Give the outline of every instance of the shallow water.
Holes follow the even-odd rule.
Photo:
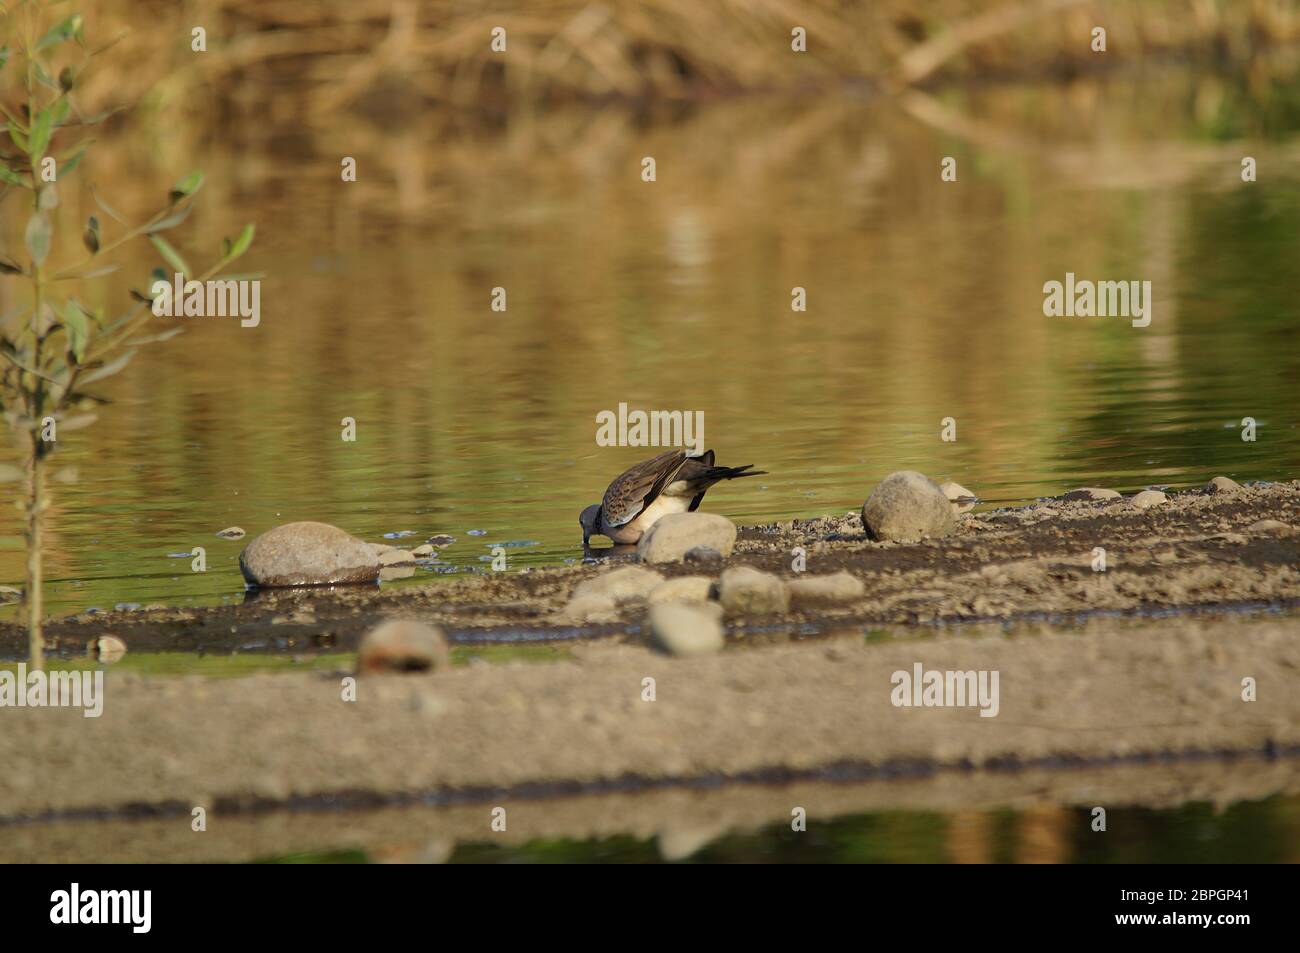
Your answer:
[[[79,469],[79,482],[57,487],[48,544],[48,608],[55,613],[127,603],[210,604],[243,598],[236,558],[244,543],[213,536],[233,523],[253,534],[294,519],[327,520],[374,542],[404,530],[411,546],[438,532],[457,537],[442,557],[449,566],[484,572],[493,545],[507,544],[510,569],[581,558],[577,514],[623,468],[657,450],[597,447],[595,414],[619,407],[703,411],[705,441],[725,464],[755,463],[769,475],[711,490],[705,508],[746,523],[853,510],[886,472],[909,467],[963,483],[992,506],[1080,486],[1194,485],[1222,472],[1244,482],[1299,476],[1300,184],[1294,137],[1300,124],[1295,78],[1246,91],[1244,82],[1167,71],[1054,87],[948,92],[908,110],[888,101],[850,96],[725,102],[646,121],[615,108],[532,117],[501,132],[453,135],[416,116],[387,153],[285,121],[244,141],[183,139],[169,145],[168,167],[204,166],[211,184],[179,240],[184,251],[255,218],[259,235],[246,267],[264,272],[261,326],[241,329],[233,319],[189,319],[184,336],[146,351],[109,386],[100,425],[65,437],[56,460]],[[1124,318],[1045,318],[1041,285],[1072,271],[1081,278],[1152,281],[1152,325],[1136,329]],[[21,542],[12,509],[0,513],[0,583],[22,584]],[[359,183],[336,181],[341,147],[361,155]],[[169,555],[206,547],[207,573]],[[403,169],[417,161],[433,171],[413,193]],[[1240,183],[1242,154],[1259,159],[1260,182]],[[958,182],[939,182],[939,157],[958,158]],[[657,156],[658,182],[639,181],[640,156]],[[792,287],[807,288],[808,311],[791,312]],[[492,288],[507,288],[508,311],[490,311]],[[142,253],[130,270],[137,284],[154,262]],[[940,440],[942,418],[956,418],[957,441]],[[1244,416],[1258,421],[1256,442],[1239,438]],[[357,419],[357,442],[341,440],[343,417]],[[428,568],[406,582],[454,578]]]
[[[1107,830],[1092,831],[1092,814],[1089,808],[1048,806],[953,812],[899,811],[866,813],[810,822],[805,831],[795,832],[787,822],[774,823],[757,831],[711,836],[706,832],[645,838],[629,835],[585,840],[556,838],[505,847],[485,841],[458,844],[447,854],[432,855],[414,842],[406,852],[389,846],[378,852],[350,848],[261,859],[266,863],[359,863],[396,859],[419,862],[435,859],[450,863],[653,863],[667,861],[702,863],[1113,863],[1166,864],[1207,863],[1296,863],[1294,824],[1300,810],[1300,798],[1277,796],[1258,801],[1242,802],[1220,809],[1208,803],[1192,803],[1173,808],[1114,807],[1107,810]]]

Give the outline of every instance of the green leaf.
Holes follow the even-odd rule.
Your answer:
[[[49,253],[51,237],[51,228],[48,216],[43,212],[39,212],[31,217],[26,228],[25,237],[26,245],[34,264],[38,266],[43,264]]]
[[[192,209],[192,205],[187,204],[171,215],[161,220],[148,228],[146,233],[151,234],[167,230],[176,226],[183,222],[189,215]]]
[[[11,52],[11,48],[7,46],[0,47],[0,69],[3,69],[7,62]]]
[[[247,251],[253,241],[255,230],[255,225],[251,223],[246,225],[234,241],[225,251],[224,260],[230,262],[241,256]]]
[[[80,35],[83,22],[82,16],[77,13],[66,18],[57,24],[38,41],[35,48],[37,52]]]
[[[92,196],[99,207],[107,214],[121,224],[127,224],[124,218],[99,197],[98,193],[92,190]]]
[[[70,349],[77,364],[82,363],[89,338],[89,323],[86,315],[72,300],[64,303],[62,311],[64,326],[68,335]]]
[[[81,385],[88,385],[118,373],[128,364],[135,354],[135,350],[128,350],[113,361],[91,372],[80,379]]]
[[[203,186],[204,176],[201,171],[193,171],[176,182],[170,193],[170,200],[174,203],[197,192]]]
[[[39,111],[28,138],[27,152],[33,162],[38,162],[43,155],[52,135],[54,120],[54,115],[51,109],[46,108]]]
[[[16,172],[4,165],[0,165],[0,181],[8,184],[20,186],[26,188],[30,188],[27,182]]]
[[[149,235],[150,240],[155,246],[165,261],[177,271],[187,277],[191,274],[191,270],[184,259],[175,248],[160,235]]]
[[[12,120],[10,120],[7,127],[12,140],[19,149],[25,154],[29,152],[28,145],[28,139],[19,126]]]
[[[52,182],[43,186],[38,193],[38,208],[43,211],[49,210],[58,207],[59,202],[57,188]]]

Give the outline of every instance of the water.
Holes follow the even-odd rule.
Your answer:
[[[416,836],[406,845],[390,844],[262,858],[277,863],[311,862],[438,861],[453,863],[656,863],[666,861],[701,863],[1086,863],[1090,864],[1293,863],[1296,859],[1292,830],[1299,801],[1294,797],[1278,796],[1240,803],[1220,809],[1208,803],[1191,803],[1172,808],[1118,807],[1108,809],[1106,832],[1093,831],[1091,809],[1050,805],[943,812],[905,810],[852,814],[810,822],[805,832],[793,831],[789,823],[777,822],[752,831],[677,832],[650,837],[628,834],[587,839],[554,837],[505,846],[486,840],[445,845],[434,855]]]
[[[724,102],[645,122],[615,108],[543,115],[504,132],[444,133],[427,117],[413,117],[396,151],[368,146],[357,184],[338,182],[339,132],[284,124],[234,140],[193,134],[171,142],[167,169],[203,165],[210,185],[177,242],[195,257],[250,218],[259,230],[245,267],[264,272],[261,327],[244,329],[231,319],[190,319],[181,338],[149,348],[109,386],[99,425],[65,436],[55,462],[79,468],[79,483],[57,487],[48,536],[48,607],[54,614],[121,603],[214,604],[243,597],[236,556],[251,536],[287,520],[323,519],[374,542],[409,529],[402,545],[449,532],[445,564],[482,571],[479,556],[504,543],[513,569],[581,558],[577,513],[623,468],[657,450],[596,446],[596,413],[630,407],[703,411],[706,443],[724,464],[756,464],[770,475],[713,489],[704,506],[744,524],[855,509],[884,474],[904,467],[959,481],[994,506],[1084,486],[1194,485],[1220,473],[1245,481],[1299,476],[1300,310],[1296,81],[1244,95],[1242,82],[1168,71],[1047,88],[988,88],[912,106],[853,96]],[[1120,318],[1044,318],[1042,284],[1072,271],[1082,278],[1152,280],[1155,319],[1143,330]],[[21,544],[15,511],[0,513],[0,583],[22,584]],[[118,303],[154,264],[142,249],[108,295]],[[403,164],[417,160],[435,172],[412,194]],[[209,571],[195,574],[176,554],[205,546]],[[1240,183],[1242,154],[1259,159],[1260,182]],[[939,183],[939,159],[958,159],[958,182]],[[640,181],[640,156],[658,158],[658,182]],[[455,579],[431,566],[403,584]],[[507,288],[508,311],[490,311],[493,287]],[[1257,442],[1239,439],[1242,417],[1258,421]],[[790,311],[793,287],[807,289],[808,311]],[[939,440],[942,418],[956,418],[957,442]],[[213,535],[234,524],[250,533],[238,542]],[[343,417],[356,419],[356,443],[341,440]],[[108,163],[131,152],[104,142]],[[358,137],[382,135],[363,121]]]

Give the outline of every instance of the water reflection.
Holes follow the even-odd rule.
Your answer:
[[[128,602],[214,604],[242,599],[237,542],[213,536],[231,523],[255,533],[294,519],[327,520],[375,542],[396,529],[456,535],[441,560],[398,585],[479,569],[486,545],[525,538],[539,545],[509,551],[512,569],[582,558],[576,515],[618,471],[653,451],[596,447],[595,414],[625,401],[633,408],[688,408],[705,412],[707,441],[723,457],[751,460],[771,475],[709,496],[707,507],[743,523],[854,510],[880,475],[906,467],[957,480],[994,505],[1085,486],[1190,485],[1222,472],[1241,480],[1294,478],[1300,471],[1294,381],[1300,378],[1298,278],[1300,191],[1293,169],[1296,111],[1243,99],[1232,81],[1188,97],[1206,79],[1171,73],[1061,87],[996,89],[899,104],[850,96],[718,103],[644,126],[620,110],[559,111],[504,133],[459,132],[413,116],[408,150],[362,147],[356,191],[337,183],[337,131],[280,124],[273,139],[193,144],[187,160],[205,165],[213,201],[194,215],[195,232],[225,233],[255,216],[260,236],[248,266],[265,272],[262,326],[191,320],[183,337],[146,352],[112,385],[101,425],[67,440],[60,454],[81,470],[81,483],[60,490],[50,517],[48,573],[51,612]],[[1156,320],[1141,332],[1122,320],[1043,318],[1041,283],[1069,272],[1153,281]],[[423,153],[419,214],[404,214],[392,194],[397,157]],[[0,582],[18,583],[23,575],[15,514],[0,513]],[[1227,136],[1246,136],[1268,177],[1247,187],[1235,180],[1242,144]],[[209,571],[199,575],[169,553],[206,546]],[[111,291],[116,301],[153,263],[142,254]],[[958,158],[959,182],[938,185],[938,159]],[[1234,430],[1247,415],[1259,421],[1260,440],[1244,444]],[[640,182],[639,158],[658,158],[659,181]],[[492,288],[508,288],[508,311],[490,311]],[[958,420],[956,443],[938,440],[941,419]],[[808,311],[789,310],[793,287],[807,288]],[[340,440],[341,418],[357,419],[357,442]],[[108,173],[130,154],[104,143]],[[68,196],[65,214],[90,214]]]

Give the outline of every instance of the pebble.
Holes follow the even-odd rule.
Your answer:
[[[127,652],[127,647],[124,641],[117,637],[108,635],[93,638],[87,642],[87,654],[102,664],[113,664],[121,660]]]
[[[721,575],[718,586],[719,602],[727,615],[764,615],[785,613],[789,608],[790,592],[784,581],[777,576],[745,566],[728,568]]]
[[[214,536],[225,539],[241,539],[246,535],[246,531],[242,528],[237,526],[232,526],[217,532]]]
[[[640,562],[657,563],[681,562],[688,551],[702,546],[716,550],[723,557],[729,556],[733,550],[737,532],[735,524],[721,515],[699,512],[668,514],[657,520],[641,538],[637,545],[637,557]]]
[[[716,604],[690,605],[678,602],[651,605],[649,618],[652,642],[658,649],[674,656],[687,657],[711,654],[721,651],[725,642],[720,608]]]
[[[444,632],[438,627],[411,620],[389,620],[368,632],[361,641],[358,652],[358,673],[416,673],[444,670],[450,667],[450,651]]]
[[[698,604],[708,602],[713,585],[713,580],[705,576],[679,576],[664,581],[651,590],[647,597],[647,603],[651,605],[668,602],[677,602]]]
[[[1216,476],[1205,485],[1203,492],[1209,494],[1220,494],[1236,492],[1243,488],[1235,481],[1225,476]]]
[[[1294,527],[1281,521],[1272,519],[1263,519],[1253,523],[1246,528],[1245,532],[1255,534],[1284,537],[1293,535],[1295,531]]]
[[[977,496],[963,486],[953,481],[947,481],[938,485],[940,490],[950,502],[955,513],[960,514],[968,512],[979,502]]]
[[[816,576],[804,576],[791,580],[787,584],[789,590],[791,603],[797,607],[840,604],[853,602],[862,598],[865,592],[865,585],[861,580],[846,571],[841,571],[833,574]]]
[[[23,598],[23,589],[12,586],[4,585],[0,587],[0,604],[19,601]]]
[[[1130,503],[1137,508],[1142,509],[1147,509],[1159,505],[1164,504],[1168,498],[1166,494],[1161,491],[1148,489],[1140,492],[1135,495],[1130,499]]]

